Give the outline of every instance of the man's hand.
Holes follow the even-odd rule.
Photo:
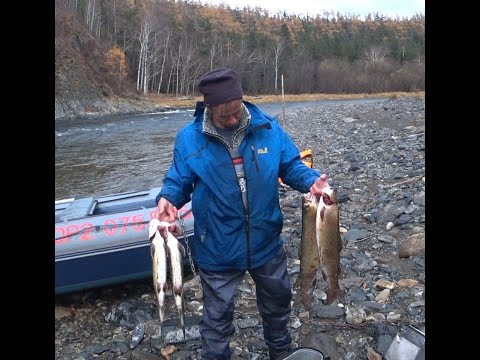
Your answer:
[[[327,181],[327,174],[322,174],[319,178],[318,177],[310,188],[310,193],[311,193],[316,196],[319,197],[322,195],[322,191],[324,187],[329,187],[329,185]]]
[[[161,197],[158,203],[154,216],[156,218],[160,221],[172,222],[177,220],[178,211],[176,207],[171,204],[167,199]],[[179,234],[176,233],[177,229],[176,224],[171,224],[168,230],[173,234],[178,236]]]

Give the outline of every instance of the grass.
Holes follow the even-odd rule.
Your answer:
[[[349,99],[372,98],[384,97],[394,99],[402,97],[425,96],[425,91],[419,91],[417,92],[394,92],[386,93],[364,94],[309,94],[287,95],[284,96],[284,102],[310,101],[318,100]],[[143,99],[154,103],[159,106],[163,106],[177,108],[194,107],[197,101],[203,101],[203,96],[191,97],[178,97],[162,95],[149,95]],[[282,102],[282,95],[260,95],[256,96],[244,95],[244,100],[254,103],[278,103]]]

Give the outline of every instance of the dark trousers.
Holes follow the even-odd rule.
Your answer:
[[[234,297],[236,289],[243,279],[246,271],[224,271],[218,272],[199,269],[199,274],[202,282],[203,292],[203,315],[199,325],[202,342],[202,360],[229,360],[231,356],[229,341],[235,330],[232,322],[234,315]],[[290,347],[292,339],[287,327],[291,310],[291,303],[292,296],[290,282],[287,271],[287,260],[285,252],[282,246],[275,257],[265,264],[257,268],[248,270],[256,285],[257,306],[263,321],[263,332],[265,341],[269,349],[279,350],[285,350]]]

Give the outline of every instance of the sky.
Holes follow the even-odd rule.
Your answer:
[[[278,11],[285,11],[290,14],[304,15],[308,14],[313,16],[317,14],[323,15],[323,11],[331,11],[338,12],[343,15],[357,15],[362,18],[369,13],[373,14],[377,13],[392,18],[401,17],[399,18],[410,17],[416,14],[425,14],[425,0],[196,0],[201,3],[208,3],[214,5],[225,4],[233,8],[237,7],[242,8],[246,6],[263,8],[274,14]]]

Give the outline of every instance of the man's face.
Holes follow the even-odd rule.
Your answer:
[[[216,127],[226,129],[239,127],[240,122],[243,111],[243,106],[242,99],[238,99],[222,104],[210,107],[210,110],[212,114],[212,118],[213,122]]]

